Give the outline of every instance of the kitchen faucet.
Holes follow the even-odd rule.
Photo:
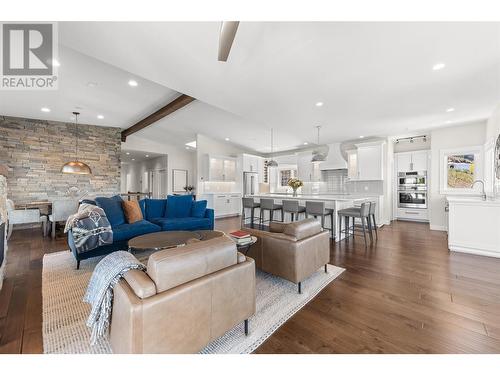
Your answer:
[[[472,183],[471,188],[473,188],[476,183],[481,183],[482,187],[482,192],[481,196],[483,201],[486,201],[487,197],[486,197],[484,181],[480,180],[476,180]]]

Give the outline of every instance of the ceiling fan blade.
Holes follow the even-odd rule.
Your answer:
[[[222,22],[220,30],[219,40],[218,61],[223,61],[223,62],[227,61],[239,24],[239,21],[226,21]]]

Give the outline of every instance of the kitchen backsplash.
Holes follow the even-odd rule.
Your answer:
[[[325,181],[325,188],[327,193],[350,194],[370,194],[383,195],[383,181],[350,181],[348,178],[348,174],[347,169],[338,169],[336,170],[328,170],[322,171],[322,180]]]

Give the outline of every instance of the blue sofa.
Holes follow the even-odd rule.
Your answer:
[[[138,202],[143,215],[143,220],[129,224],[126,220],[122,207],[122,199],[119,195],[109,198],[101,197],[95,198],[95,204],[103,209],[109,221],[113,231],[113,243],[105,245],[84,253],[77,253],[72,231],[68,231],[68,244],[77,261],[77,269],[79,269],[80,261],[85,259],[108,254],[115,251],[128,249],[128,240],[141,235],[160,231],[203,230],[214,230],[214,210],[206,208],[207,201],[194,201],[191,195],[174,196],[170,195],[165,199],[144,199]]]

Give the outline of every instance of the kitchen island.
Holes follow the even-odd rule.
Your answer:
[[[380,209],[382,201],[382,196],[374,195],[346,194],[312,194],[308,195],[302,194],[295,195],[284,193],[269,193],[265,194],[261,194],[249,195],[257,201],[261,198],[273,198],[277,204],[281,204],[282,200],[287,199],[299,201],[299,205],[305,206],[305,201],[324,201],[326,208],[334,209],[334,229],[335,238],[337,242],[344,238],[343,234],[339,238],[338,227],[338,217],[337,212],[342,209],[355,206],[358,206],[365,202],[376,202],[376,217],[377,225],[380,226],[382,222],[381,217],[382,210]],[[329,226],[330,224],[328,219],[324,226]]]
[[[450,251],[460,252],[493,257],[500,257],[500,199],[489,198],[485,200],[475,196],[466,197],[462,196],[448,196],[447,199],[449,209],[448,218],[448,247]]]

